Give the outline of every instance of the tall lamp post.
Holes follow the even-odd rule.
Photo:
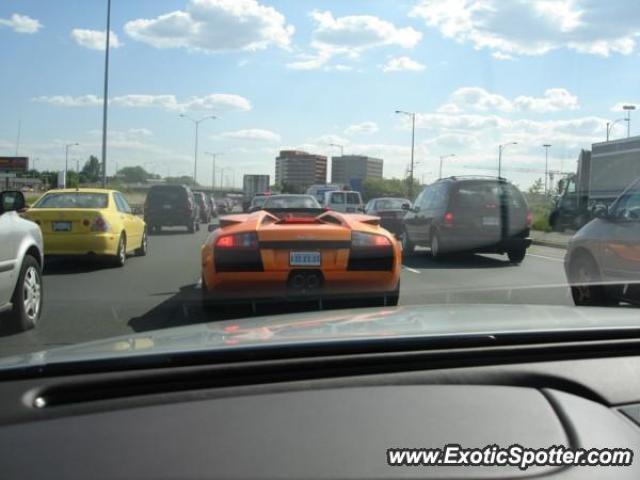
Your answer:
[[[332,147],[334,147],[339,148],[341,153],[341,157],[345,156],[344,155],[344,145],[332,143],[328,144]]]
[[[215,189],[215,181],[216,161],[216,157],[223,154],[220,153],[206,152],[204,153],[212,157],[212,191],[216,190]]]
[[[195,186],[197,182],[197,170],[198,148],[198,139],[199,125],[204,121],[211,119],[215,119],[218,118],[212,115],[203,117],[197,120],[185,114],[180,114],[180,117],[189,120],[194,124],[195,128],[194,156],[194,168],[193,181]]]
[[[107,0],[107,18],[105,40],[105,59],[104,76],[103,99],[103,114],[102,137],[102,148],[101,152],[102,170],[102,187],[106,189],[107,179],[107,170],[106,166],[107,156],[107,125],[108,103],[108,89],[109,67],[110,34],[110,24],[111,0]]]
[[[631,119],[630,114],[631,116],[631,111],[636,109],[636,105],[623,105],[623,110],[627,111],[627,119],[626,117],[627,125],[627,138],[631,137],[630,136],[630,127]]]
[[[65,144],[65,185],[66,186],[68,170],[68,162],[69,148],[73,146],[77,146],[80,144],[76,142],[76,143]]]
[[[610,135],[615,124],[619,122],[626,121],[630,121],[626,118],[621,118],[617,119],[612,122],[607,122],[606,135],[606,141],[608,142],[610,138]]]
[[[402,114],[411,117],[412,125],[411,148],[410,178],[410,182],[408,190],[409,198],[413,202],[413,195],[414,173],[414,161],[415,139],[415,112],[411,112],[396,110],[395,113],[398,114]]]
[[[553,145],[549,144],[543,144],[542,147],[545,148],[545,171],[544,188],[545,196],[548,195],[548,152],[549,148]]]
[[[502,154],[503,150],[508,146],[513,145],[517,145],[517,142],[510,142],[508,143],[499,145],[498,169],[498,178],[501,178],[501,176]]]
[[[439,175],[439,179],[443,178],[442,177],[443,165],[443,161],[444,159],[456,156],[453,152],[452,154],[451,154],[440,156]]]

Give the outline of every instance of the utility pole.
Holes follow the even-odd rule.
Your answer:
[[[545,144],[541,146],[546,149],[545,150],[545,171],[544,188],[545,196],[549,195],[548,194],[548,177],[549,173],[548,172],[548,152],[549,148],[553,145],[549,144]]]
[[[414,161],[415,139],[415,122],[416,112],[409,112],[398,110],[394,113],[406,115],[411,117],[412,126],[411,145],[411,156],[410,165],[409,180],[408,193],[409,199],[413,201],[414,172]]]
[[[443,160],[446,158],[448,158],[456,156],[455,154],[450,154],[446,155],[440,156],[439,175],[438,179],[439,178],[440,180],[442,178],[443,166]]]
[[[214,119],[218,118],[212,115],[203,117],[198,120],[196,120],[185,114],[180,114],[180,117],[189,120],[194,124],[195,128],[194,161],[194,172],[193,177],[194,187],[197,183],[197,171],[198,149],[198,137],[199,127],[200,123],[209,119]]]
[[[508,143],[499,145],[498,169],[498,178],[501,178],[502,162],[502,155],[503,149],[510,145],[515,145],[518,143],[516,142],[510,142]]]
[[[103,100],[103,114],[102,137],[102,149],[101,153],[102,159],[102,187],[106,189],[107,181],[107,131],[108,109],[108,89],[109,67],[110,34],[111,0],[107,0],[107,19],[105,39],[105,58],[104,77]]]
[[[623,105],[623,110],[627,111],[627,119],[626,117],[627,125],[627,138],[631,137],[630,136],[630,132],[631,116],[630,118],[631,111],[636,109],[635,105]]]

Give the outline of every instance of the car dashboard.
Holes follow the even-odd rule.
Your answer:
[[[155,368],[146,366],[96,369],[93,373],[76,373],[67,368],[20,375],[4,374],[0,385],[0,470],[4,479],[22,478],[237,479],[296,478],[332,479],[373,478],[640,478],[640,460],[634,457],[631,466],[531,466],[525,470],[514,466],[391,466],[386,462],[388,449],[437,448],[455,444],[467,447],[520,445],[529,448],[560,446],[575,448],[625,448],[640,451],[640,358],[634,337],[566,343],[452,347],[399,349],[382,352],[364,349],[358,352],[314,351],[304,357],[287,352],[262,360],[256,352],[223,361],[186,360]]]

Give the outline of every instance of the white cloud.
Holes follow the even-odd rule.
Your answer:
[[[371,134],[375,133],[379,130],[378,125],[374,122],[370,121],[366,121],[361,123],[352,125],[346,128],[344,132],[347,135],[367,134]]]
[[[400,56],[402,57],[391,58],[386,64],[381,67],[384,72],[411,71],[417,72],[425,70],[426,66],[406,56]]]
[[[193,111],[211,111],[215,112],[232,111],[249,111],[252,107],[250,101],[241,96],[232,94],[212,94],[201,97],[189,97],[181,102],[173,95],[130,94],[111,98],[109,103],[114,106],[133,108],[159,108],[164,110],[180,112]],[[102,98],[93,95],[74,96],[47,96],[33,97],[32,101],[40,103],[46,103],[57,106],[68,107],[102,106]]]
[[[343,55],[350,59],[358,58],[361,53],[369,49],[384,46],[396,46],[402,48],[412,48],[420,42],[423,34],[410,27],[400,28],[389,22],[372,15],[353,15],[336,18],[330,11],[322,11],[314,10],[310,15],[316,25],[312,34],[311,46],[315,53],[298,55],[298,60],[287,65],[290,69],[303,70],[309,70],[323,68],[335,55]]]
[[[438,109],[438,113],[453,113],[470,110],[477,111],[523,112],[546,113],[568,110],[575,110],[579,108],[578,98],[567,90],[562,88],[552,88],[545,90],[542,97],[519,96],[512,100],[498,94],[492,93],[480,87],[463,87],[454,91],[450,96],[450,101]]]
[[[33,97],[31,101],[39,103],[47,103],[55,106],[68,107],[78,107],[97,106],[102,105],[102,98],[95,95],[85,95],[73,97],[74,96],[60,95],[54,96],[45,96]]]
[[[76,28],[71,31],[71,38],[79,45],[85,48],[104,51],[105,47],[106,36],[104,31],[81,29]],[[118,48],[123,45],[116,34],[112,31],[110,31],[110,48]]]
[[[514,59],[513,56],[503,53],[499,51],[496,51],[492,53],[492,57],[496,59],[497,60],[512,60]]]
[[[281,48],[288,48],[295,28],[286,24],[286,18],[273,7],[261,5],[255,0],[190,0],[184,10],[179,10],[164,14],[152,19],[139,19],[127,22],[124,27],[125,32],[132,38],[158,48],[185,48],[208,52],[239,51],[254,51],[264,49],[272,45]]]
[[[325,134],[315,138],[311,143],[316,144],[323,145],[325,148],[331,144],[343,145],[347,145],[351,143],[349,139],[340,136],[335,134]]]
[[[221,133],[216,136],[226,139],[255,141],[266,142],[281,142],[281,137],[276,133],[268,130],[260,129],[244,129],[242,130]]]
[[[636,38],[640,33],[640,11],[636,0],[618,0],[614,2],[604,2],[595,0],[420,0],[409,15],[424,19],[427,25],[438,29],[442,35],[462,43],[470,42],[476,49],[487,49],[498,52],[502,55],[541,55],[556,49],[565,48],[583,53],[605,56],[615,53],[628,55],[636,49]]]
[[[0,27],[7,26],[17,33],[32,34],[37,33],[42,28],[42,24],[39,21],[28,16],[14,13],[9,19],[0,18]]]
[[[131,128],[126,130],[108,130],[107,135],[109,141],[120,142],[142,141],[153,136],[153,132],[146,128]],[[95,129],[89,131],[88,134],[93,137],[101,137],[103,130]]]

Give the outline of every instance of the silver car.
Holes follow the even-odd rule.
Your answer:
[[[580,229],[571,240],[565,258],[565,270],[571,289],[575,305],[596,306],[616,305],[621,301],[640,305],[640,178],[628,187],[608,209],[603,206],[596,207],[595,212],[596,218]]]
[[[26,207],[23,193],[15,191],[5,191],[0,193],[0,313],[0,322],[12,322],[11,329],[23,331],[34,327],[41,315],[43,298],[42,270],[44,258],[43,240],[41,231],[38,225],[20,217],[18,212]]]

